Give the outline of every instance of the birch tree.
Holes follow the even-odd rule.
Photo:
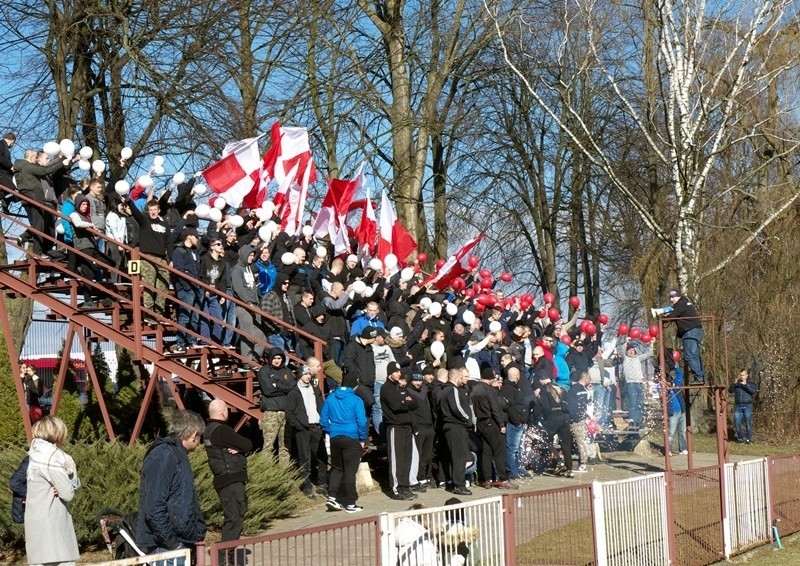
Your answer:
[[[548,94],[565,86],[557,79],[550,81],[525,73],[523,63],[539,31],[536,21],[528,18],[524,8],[514,14],[519,33],[512,37],[500,23],[499,15],[509,11],[504,2],[484,0],[486,11],[497,21],[496,31],[507,65],[523,80],[529,93],[594,167],[608,179],[614,191],[627,200],[649,230],[672,252],[677,283],[683,291],[696,295],[701,279],[724,269],[755,240],[761,232],[797,201],[800,192],[793,180],[798,144],[795,97],[789,80],[798,69],[797,53],[785,50],[796,34],[797,4],[791,0],[728,1],[720,4],[697,0],[649,0],[638,6],[589,0],[568,0],[564,6],[565,31],[561,39],[564,49],[572,49],[572,41],[581,40],[586,62],[600,68],[608,84],[607,96],[620,108],[627,126],[636,131],[642,142],[651,190],[664,187],[665,200],[650,203],[637,180],[626,176],[600,132],[584,121],[576,104],[567,104],[565,114],[549,102]],[[770,176],[768,183],[788,188],[763,214],[749,233],[739,237],[739,243],[726,256],[709,263],[702,255],[704,238],[723,228],[704,224],[705,208],[743,191],[760,198],[752,182],[762,169],[782,163],[781,176]],[[742,145],[771,147],[738,178],[723,178],[717,170],[723,157]],[[771,112],[757,119],[752,107],[766,108],[770,98]],[[587,32],[576,37],[567,31],[578,24]],[[652,206],[667,208],[662,215]]]

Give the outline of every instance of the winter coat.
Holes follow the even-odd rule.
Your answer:
[[[287,402],[286,397],[292,390],[296,388],[296,382],[292,373],[289,369],[282,366],[277,369],[270,365],[273,358],[277,355],[281,355],[285,358],[285,354],[282,349],[274,347],[268,352],[267,362],[260,368],[257,376],[261,392],[260,408],[264,411],[285,411]]]
[[[27,491],[24,524],[25,528],[26,551],[29,564],[39,564],[77,561],[80,556],[72,518],[67,506],[81,485],[73,459],[55,445],[42,439],[34,439],[29,450],[29,465],[27,473]],[[54,494],[53,487],[57,491],[58,495]]]
[[[226,487],[235,483],[244,483],[248,480],[247,469],[247,458],[246,454],[252,450],[252,442],[245,437],[235,432],[231,426],[226,422],[218,420],[209,420],[203,435],[203,441],[208,457],[209,466],[214,475],[213,486],[218,490]]]
[[[12,510],[11,515],[13,523],[24,523],[25,505],[25,500],[27,496],[27,472],[30,457],[26,455],[15,472],[12,475],[9,481],[9,486],[12,492]]]
[[[310,428],[308,415],[303,397],[302,391],[300,388],[305,386],[300,381],[296,381],[294,387],[287,395],[286,408],[286,422],[296,431],[304,431]],[[317,414],[321,413],[323,402],[321,390],[312,384],[308,384],[314,395]]]
[[[745,383],[741,383],[737,381],[729,386],[729,392],[733,394],[736,405],[745,405],[753,403],[753,398],[757,392],[757,385],[752,381],[748,381]]]
[[[251,246],[243,246],[239,251],[239,255],[238,263],[233,268],[231,272],[231,284],[234,295],[241,301],[258,308],[259,304],[257,269],[253,264],[247,264],[248,257],[255,249]]]
[[[325,399],[320,416],[320,424],[324,432],[328,434],[331,439],[340,436],[351,438],[360,442],[367,442],[367,422],[366,413],[363,401],[357,396],[352,388],[342,386],[338,388]]]
[[[194,483],[194,478],[188,454],[178,437],[158,438],[146,452],[140,476],[139,505],[136,542],[147,553],[158,547],[171,550],[179,548],[181,544],[189,546],[205,538],[206,526],[200,507]]]

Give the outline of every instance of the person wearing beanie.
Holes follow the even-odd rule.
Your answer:
[[[327,497],[327,469],[328,459],[322,430],[320,424],[320,416],[323,403],[321,389],[312,383],[312,372],[308,365],[303,365],[298,371],[296,385],[286,396],[286,422],[291,428],[297,451],[297,456],[303,480],[302,493],[311,500],[315,499],[313,491],[315,484],[317,493]]]
[[[476,419],[476,428],[482,447],[480,458],[480,486],[485,488],[496,487],[503,489],[515,489],[517,486],[509,481],[507,465],[507,453],[505,436],[506,430],[505,416],[502,407],[502,401],[499,391],[501,383],[493,370],[488,367],[481,369],[481,379],[472,389],[471,398]],[[496,470],[497,478],[493,482],[492,469]]]
[[[435,435],[430,384],[433,380],[433,370],[427,367],[428,374],[411,373],[411,368],[403,367],[401,373],[411,374],[407,379],[410,386],[407,390],[417,400],[417,406],[412,412],[412,418],[414,426],[414,449],[412,459],[412,475],[416,472],[416,478],[420,485],[424,487],[433,479],[432,462],[434,454],[434,443]]]
[[[415,475],[412,479],[413,425],[412,413],[417,407],[417,399],[406,391],[407,383],[401,374],[401,367],[395,362],[390,362],[387,367],[387,380],[380,390],[380,404],[383,415],[389,463],[390,485],[390,498],[401,500],[409,500],[417,497],[411,490],[412,485],[419,485]],[[424,492],[424,488],[417,489]]]
[[[334,511],[344,510],[349,513],[361,512],[363,508],[357,504],[356,475],[367,439],[367,418],[364,403],[355,393],[358,378],[352,373],[343,375],[341,386],[326,398],[320,414],[320,427],[330,438],[330,459],[331,469],[328,486],[328,497],[326,503],[329,510]]]

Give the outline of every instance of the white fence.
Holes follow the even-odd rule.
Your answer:
[[[610,482],[593,482],[595,532],[597,540],[597,566],[625,566],[634,564],[638,566],[665,566],[669,564],[669,554],[665,480],[663,472],[642,477]]]
[[[726,506],[728,520],[725,525],[725,554],[726,558],[748,547],[769,541],[771,520],[770,515],[767,459],[762,459],[725,464]]]
[[[441,564],[462,564],[466,562],[483,566],[501,566],[505,564],[503,513],[503,497],[492,497],[440,507],[419,509],[381,515],[381,532],[382,564],[405,566],[433,566]]]
[[[191,549],[186,548],[172,551],[123,559],[100,562],[88,563],[83,563],[89,566],[137,566],[141,565],[156,566],[190,566],[191,553]]]

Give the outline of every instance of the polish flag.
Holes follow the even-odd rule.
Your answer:
[[[378,246],[377,257],[383,261],[388,254],[393,253],[397,258],[399,264],[404,265],[406,259],[417,248],[417,244],[411,235],[398,220],[392,204],[384,190],[382,195],[380,228],[378,242]]]
[[[331,179],[328,190],[314,224],[314,236],[321,239],[328,235],[334,246],[335,256],[349,252],[349,246],[346,225],[347,212],[355,194],[359,192],[364,183],[363,168],[363,162],[353,180]]]
[[[267,172],[278,184],[278,190],[273,200],[276,208],[280,207],[281,229],[291,236],[300,231],[309,184],[316,181],[316,171],[308,140],[308,134],[306,128],[292,127],[282,127],[277,123],[272,127],[273,147],[278,146],[277,156]],[[279,144],[275,143],[276,130],[279,134]]]
[[[238,209],[246,199],[255,201],[258,194],[251,196],[262,167],[262,160],[260,156],[257,142],[262,136],[229,143],[224,148],[221,159],[202,172],[207,184],[214,192],[223,197],[228,204]]]
[[[422,282],[423,287],[431,284],[436,286],[438,290],[443,290],[450,285],[453,280],[458,277],[462,277],[472,271],[468,263],[469,257],[476,246],[485,235],[485,233],[481,233],[467,243],[447,260],[443,266],[433,275]]]
[[[377,224],[375,212],[375,207],[371,200],[368,188],[366,198],[361,201],[361,218],[355,232],[358,240],[358,255],[367,258],[371,257],[372,250],[375,245],[375,241],[377,233]]]

